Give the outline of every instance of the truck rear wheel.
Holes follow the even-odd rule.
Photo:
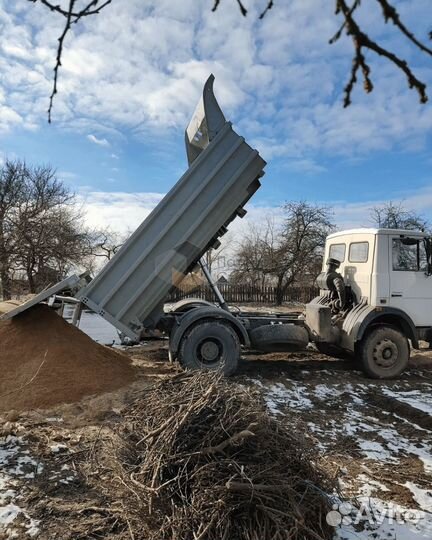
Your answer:
[[[231,325],[224,322],[216,321],[207,321],[198,323],[191,327],[182,338],[180,344],[178,354],[178,359],[183,368],[190,370],[203,370],[220,371],[226,376],[232,375],[237,370],[240,357],[240,342],[236,332]]]
[[[380,326],[369,332],[359,345],[358,352],[359,359],[366,374],[375,379],[394,378],[400,375],[408,365],[410,353],[410,347],[407,339],[398,329],[388,326]]]

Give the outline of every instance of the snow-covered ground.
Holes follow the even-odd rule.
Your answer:
[[[408,380],[387,384],[368,381],[350,373],[346,377],[340,372],[324,369],[312,373],[306,370],[296,371],[295,377],[269,376],[248,378],[250,382],[261,390],[270,413],[282,420],[286,418],[294,427],[300,422],[325,458],[338,464],[340,469],[339,480],[344,502],[336,499],[330,519],[335,527],[335,540],[417,540],[432,537],[432,382],[419,378],[414,385]]]
[[[38,488],[42,482],[52,490],[73,483],[76,478],[76,474],[67,463],[62,463],[62,458],[56,463],[56,457],[63,457],[68,454],[69,450],[66,444],[59,442],[53,442],[47,445],[47,452],[55,458],[47,461],[44,455],[39,456],[34,445],[34,437],[29,431],[29,425],[18,420],[13,422],[7,422],[2,426],[3,436],[0,436],[0,539],[27,539],[40,537],[40,521],[34,517],[33,510],[28,505],[28,501],[32,499],[31,492],[38,492]],[[40,424],[49,425],[55,428],[62,425],[62,417],[43,417],[38,413]]]
[[[33,480],[35,476],[41,473],[43,467],[31,454],[24,442],[24,438],[13,435],[8,435],[0,438],[0,535],[4,534],[6,538],[23,538],[23,536],[34,537],[38,535],[39,529],[39,523],[30,516],[26,508],[22,503],[22,497],[20,493],[21,487],[25,481]]]
[[[243,364],[239,382],[260,390],[270,413],[291,426],[305,431],[333,471],[338,471],[342,501],[332,494],[335,507],[333,513],[336,540],[416,540],[432,538],[432,371],[413,367],[398,381],[370,381],[352,365],[336,361],[327,361],[315,352],[310,352],[288,355],[280,353],[264,357],[250,355]],[[79,434],[65,424],[57,411],[44,415],[37,413],[35,428],[30,417],[26,417],[24,429],[19,420],[12,422],[10,429],[4,423],[0,432],[0,539],[43,537],[39,532],[52,517],[34,513],[29,494],[34,486],[43,479],[43,490],[48,505],[53,489],[60,490],[73,487],[76,472],[69,466],[68,455],[73,455],[71,437],[79,438]],[[31,442],[31,430],[39,436],[44,429],[50,434],[45,436],[45,455]],[[154,367],[154,374],[165,373],[163,359]],[[95,331],[101,330],[98,320],[89,315]],[[96,421],[91,427],[98,437],[100,427]],[[149,351],[142,347],[140,354],[144,357]],[[161,348],[160,360],[168,355]]]

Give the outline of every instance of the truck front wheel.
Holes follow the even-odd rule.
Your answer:
[[[407,339],[398,329],[388,326],[380,326],[370,331],[360,343],[357,350],[357,354],[364,370],[366,374],[375,379],[381,379],[394,378],[400,375],[408,365],[410,353],[410,347]]]
[[[232,375],[237,369],[240,357],[240,343],[236,331],[228,323],[217,321],[207,321],[198,323],[187,330],[181,340],[178,353],[178,359],[183,368],[190,370],[205,370],[220,371],[226,376]]]

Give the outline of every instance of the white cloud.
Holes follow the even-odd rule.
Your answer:
[[[15,110],[8,106],[4,106],[0,104],[0,132],[9,132],[14,126],[23,124],[23,119]]]
[[[355,227],[365,227],[372,226],[371,213],[373,207],[382,205],[389,200],[372,200],[359,203],[348,203],[344,201],[336,201],[331,205],[334,212],[336,224],[339,228],[343,229]],[[416,212],[431,222],[432,222],[432,187],[426,187],[414,192],[399,193],[391,199],[396,203],[401,202],[404,207],[408,210]]]
[[[91,142],[100,146],[107,147],[111,146],[110,145],[109,141],[107,139],[103,138],[98,138],[94,135],[92,134],[88,134],[87,137],[87,139]]]
[[[162,198],[164,194],[156,193],[134,193],[116,192],[84,191],[79,194],[79,199],[83,206],[85,213],[85,218],[88,225],[97,228],[103,228],[109,225],[112,230],[122,233],[131,230],[135,230]]]
[[[135,193],[91,191],[85,191],[80,194],[80,198],[86,213],[86,221],[91,226],[100,228],[109,225],[114,230],[122,233],[135,230],[161,200],[165,194],[140,192]],[[389,201],[377,199],[369,201],[358,203],[351,203],[341,200],[320,203],[329,207],[334,214],[334,221],[339,229],[344,229],[358,227],[372,227],[371,216],[371,211],[374,206],[378,206]],[[284,213],[280,206],[268,205],[255,205],[250,203],[246,206],[247,214],[243,219],[238,218],[230,224],[230,239],[235,240],[248,233],[251,227],[263,227],[269,218],[280,223],[284,218]],[[426,187],[415,192],[399,193],[392,201],[403,203],[404,207],[417,213],[432,221],[432,187]]]
[[[403,75],[383,61],[370,57],[375,90],[369,97],[361,92],[361,83],[354,93],[354,103],[347,111],[342,108],[342,90],[348,76],[352,52],[349,38],[329,47],[328,40],[339,26],[328,0],[296,0],[278,3],[261,23],[256,19],[260,3],[251,3],[249,17],[242,18],[234,3],[224,2],[215,14],[207,3],[188,0],[180,3],[169,0],[131,0],[112,4],[96,17],[90,17],[75,27],[67,40],[53,115],[54,122],[64,128],[86,133],[118,133],[127,128],[139,136],[166,138],[167,132],[183,130],[194,108],[204,81],[211,71],[216,75],[216,92],[227,117],[235,121],[247,138],[255,140],[266,158],[278,157],[293,160],[293,167],[320,170],[317,154],[363,156],[376,151],[393,149],[415,151],[423,147],[432,127],[432,108],[418,105],[416,93],[408,89]],[[13,129],[17,126],[32,129],[46,121],[47,100],[51,89],[55,49],[62,21],[37,3],[20,10],[7,0],[0,0],[0,28],[3,44],[0,65],[5,106],[16,114],[1,121],[0,130]],[[419,36],[427,36],[428,0],[410,0],[400,6]],[[365,6],[363,16],[372,34],[391,41],[395,29],[382,23],[374,6]],[[425,80],[432,83],[432,69],[399,40],[397,44]],[[92,142],[108,146],[108,140],[92,135]]]

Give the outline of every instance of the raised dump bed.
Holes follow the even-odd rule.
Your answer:
[[[226,121],[213,93],[213,75],[205,83],[203,95],[185,134],[189,168],[175,185],[105,267],[77,296],[86,305],[109,321],[122,332],[133,339],[139,338],[143,328],[153,328],[163,315],[163,302],[172,287],[180,282],[186,273],[194,267],[205,252],[218,241],[218,237],[225,233],[227,225],[238,215],[244,216],[243,206],[260,186],[259,178],[263,175],[265,161],[234,131],[230,122]]]

